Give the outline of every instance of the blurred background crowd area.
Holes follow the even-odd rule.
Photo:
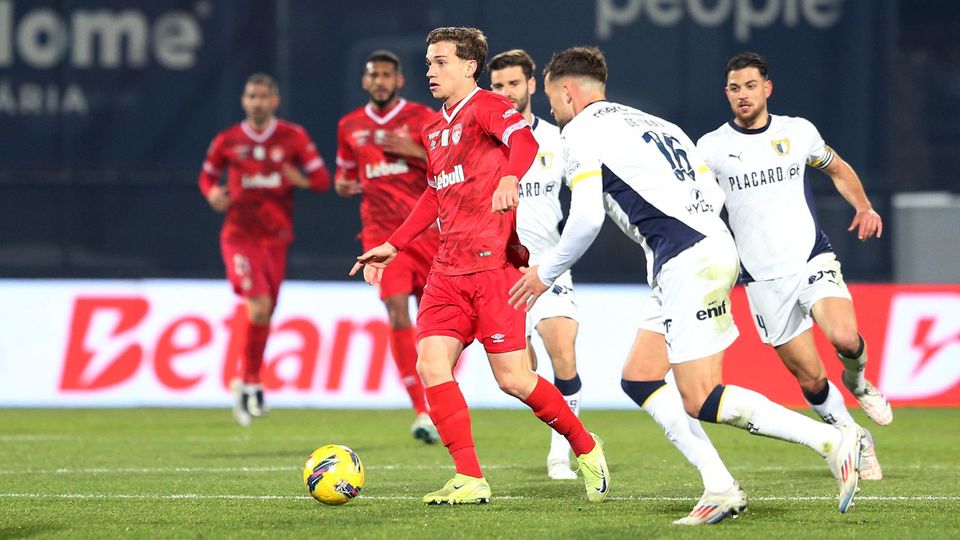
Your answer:
[[[676,122],[695,140],[731,117],[723,92],[725,62],[738,51],[753,50],[767,56],[774,88],[771,113],[806,117],[818,127],[824,139],[855,167],[886,225],[882,239],[859,244],[846,230],[853,213],[824,175],[810,170],[821,225],[838,251],[849,281],[960,282],[960,185],[955,179],[960,157],[960,3],[948,0],[609,0],[578,1],[432,0],[329,2],[302,0],[158,0],[147,2],[108,0],[45,1],[0,0],[0,269],[0,278],[220,278],[224,274],[217,241],[222,216],[211,211],[195,185],[206,148],[217,132],[243,119],[239,96],[246,76],[261,70],[278,78],[283,100],[279,116],[305,126],[333,172],[338,119],[367,101],[359,85],[365,56],[374,49],[390,48],[404,60],[405,97],[437,107],[425,85],[424,36],[435,26],[476,26],[488,35],[491,55],[512,48],[525,48],[542,68],[553,52],[573,45],[598,45],[607,54],[610,70],[607,96]],[[342,280],[360,246],[358,200],[301,191],[296,200],[296,240],[290,252],[289,278],[312,280]],[[608,223],[590,253],[574,269],[579,282],[641,282],[645,277],[641,252]],[[549,108],[543,93],[533,96],[534,113],[549,119]]]

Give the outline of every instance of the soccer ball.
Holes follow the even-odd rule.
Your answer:
[[[306,460],[303,471],[303,481],[308,491],[312,497],[321,503],[329,505],[341,505],[348,502],[359,494],[365,479],[365,469],[358,455],[348,447],[340,445],[325,445],[314,451]]]

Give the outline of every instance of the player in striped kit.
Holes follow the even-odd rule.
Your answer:
[[[765,60],[757,53],[743,53],[728,61],[726,91],[735,118],[702,137],[697,144],[726,194],[725,203],[742,262],[742,276],[760,339],[774,347],[786,367],[795,375],[809,405],[825,421],[832,424],[855,424],[837,387],[829,381],[813,340],[812,325],[815,320],[837,352],[844,369],[841,382],[856,397],[867,416],[880,425],[890,424],[894,415],[884,396],[863,376],[867,359],[864,339],[859,335],[852,300],[829,241],[818,225],[808,178],[803,174],[807,165],[828,174],[839,192],[857,211],[849,230],[856,230],[861,241],[882,234],[882,221],[870,203],[855,171],[832,149],[826,145],[814,125],[803,118],[769,114],[766,103],[772,91]],[[867,433],[860,473],[862,479],[881,480],[882,473],[871,434]]]
[[[507,97],[530,125],[540,147],[534,164],[521,179],[519,185],[520,204],[517,209],[517,229],[521,242],[530,251],[530,264],[537,264],[541,255],[557,244],[560,238],[558,225],[563,216],[558,195],[564,180],[560,159],[561,151],[560,131],[556,126],[532,114],[530,97],[536,90],[535,65],[528,53],[518,48],[495,55],[488,64],[493,92]],[[532,329],[536,329],[543,341],[554,371],[554,384],[561,392],[574,413],[579,415],[581,382],[576,368],[575,343],[578,330],[578,320],[571,274],[566,270],[526,316],[527,349],[532,369],[536,369],[537,359],[531,340]],[[551,430],[551,444],[547,459],[548,477],[559,480],[575,480],[578,476],[570,467],[570,447],[565,438],[556,432]]]
[[[691,426],[685,413],[706,422],[727,424],[757,434],[807,446],[825,459],[838,484],[841,513],[849,509],[857,489],[862,433],[856,426],[831,426],[785,408],[748,389],[722,383],[721,370],[724,351],[739,334],[731,315],[729,294],[740,271],[733,237],[718,215],[723,197],[712,173],[690,139],[673,123],[605,99],[606,61],[597,48],[577,47],[555,54],[545,70],[545,89],[563,134],[565,175],[570,178],[571,208],[560,242],[511,288],[513,306],[529,309],[557,278],[584,254],[602,227],[605,209],[618,226],[644,249],[651,297],[641,309],[640,329],[623,370],[621,388],[662,426],[668,437],[700,471],[706,491],[688,516],[674,522],[680,525],[711,524],[746,509],[747,495],[724,466],[706,435]],[[673,370],[679,395],[663,379],[669,368]]]

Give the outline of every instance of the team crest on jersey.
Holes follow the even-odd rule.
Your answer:
[[[253,147],[253,153],[252,151],[253,158],[259,161],[263,161],[266,156],[266,151],[262,145],[257,145]]]
[[[789,138],[780,139],[771,141],[772,146],[777,153],[781,156],[789,154],[790,150],[790,142]]]
[[[351,133],[351,135],[355,141],[356,145],[361,146],[365,145],[370,135],[370,130],[366,129],[361,130],[356,130]]]
[[[462,134],[463,128],[462,124],[457,124],[452,127],[451,138],[453,144],[458,144],[461,138]]]
[[[269,152],[270,158],[273,162],[279,163],[279,162],[283,161],[284,157],[284,151],[283,147],[275,145],[271,147]]]
[[[538,153],[537,158],[543,168],[547,168],[548,169],[552,167],[554,157],[552,152],[545,152],[543,153]]]

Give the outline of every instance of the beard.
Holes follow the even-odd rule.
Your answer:
[[[521,98],[518,98],[515,106],[517,111],[523,114],[527,107],[529,102],[529,93]]]
[[[382,109],[395,98],[397,94],[397,90],[396,89],[389,93],[385,99],[381,100],[377,99],[371,93],[371,100],[378,108]]]

